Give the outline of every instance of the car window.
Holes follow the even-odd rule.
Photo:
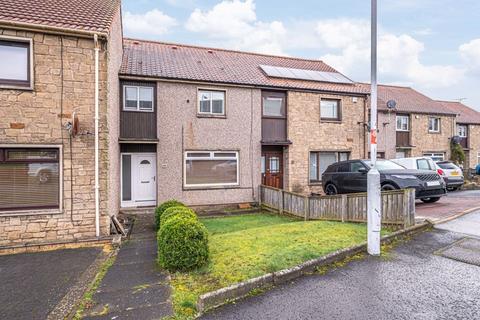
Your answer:
[[[457,168],[454,164],[450,163],[437,163],[438,166],[443,169],[447,169],[456,170]]]
[[[399,170],[406,169],[405,167],[389,160],[377,160],[376,164],[377,170]],[[370,167],[372,167],[371,161],[369,160],[364,160],[365,163]]]
[[[351,163],[351,171],[354,172],[358,172],[363,169],[364,170],[366,169],[364,165],[360,162],[355,162]]]
[[[348,163],[343,163],[345,164],[340,164],[337,168],[337,172],[341,172],[345,173],[346,172],[350,172],[350,164]]]
[[[420,170],[432,170],[429,163],[427,159],[417,159],[417,168]]]

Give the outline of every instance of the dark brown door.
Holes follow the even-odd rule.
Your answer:
[[[283,151],[263,151],[262,154],[262,184],[268,186],[281,189],[283,186]]]

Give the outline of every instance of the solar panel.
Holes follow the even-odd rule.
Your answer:
[[[328,72],[309,70],[292,68],[280,67],[278,66],[260,65],[260,68],[270,77],[293,79],[324,82],[338,83],[342,83],[349,84],[353,83],[351,80],[339,73],[335,72]]]

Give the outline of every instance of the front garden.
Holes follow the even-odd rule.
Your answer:
[[[311,259],[317,258],[340,249],[360,244],[366,242],[366,225],[362,224],[325,221],[301,221],[295,218],[264,213],[215,218],[201,218],[197,220],[208,233],[208,260],[198,267],[182,271],[171,270],[171,282],[173,289],[173,302],[177,318],[190,318],[196,314],[196,303],[199,296],[205,293],[225,287],[255,277],[294,266]],[[159,248],[162,244],[160,242],[161,227],[159,237]]]

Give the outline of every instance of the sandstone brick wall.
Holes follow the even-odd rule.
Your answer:
[[[0,144],[54,145],[62,147],[63,159],[61,166],[63,170],[63,201],[60,210],[42,210],[22,212],[16,216],[12,213],[0,212],[0,246],[20,244],[59,241],[69,241],[81,238],[87,238],[95,236],[94,185],[94,135],[94,89],[94,40],[69,36],[51,35],[38,32],[30,32],[0,29],[0,34],[33,39],[34,67],[34,91],[0,89]],[[101,169],[100,174],[101,206],[101,235],[109,235],[108,195],[107,188],[109,157],[107,153],[108,149],[107,100],[107,58],[105,42],[100,53],[100,149]],[[70,119],[74,110],[80,121],[80,131],[84,134],[73,138],[71,147],[68,132],[61,127]],[[61,105],[63,88],[63,112]],[[11,123],[22,124],[11,127]]]
[[[480,151],[480,125],[469,125],[468,129],[469,149],[468,154],[467,165],[471,168],[475,168],[478,163],[480,163],[479,160],[478,156]]]
[[[218,87],[211,85],[204,85],[158,82],[157,87],[158,113],[158,135],[160,142],[157,147],[158,203],[174,198],[191,205],[228,204],[256,201],[258,187],[261,182],[261,144],[261,91],[257,89],[251,89],[235,87]],[[239,186],[224,188],[207,188],[195,190],[183,188],[183,150],[226,150],[239,152]],[[226,90],[226,118],[197,118],[197,88],[207,88]]]
[[[412,150],[411,156],[421,156],[425,153],[431,153],[436,152],[445,154],[445,159],[449,159],[450,155],[450,140],[455,131],[455,119],[451,116],[439,116],[441,119],[441,128],[440,133],[432,133],[428,131],[428,124],[429,118],[436,115],[418,114],[413,114],[410,119],[411,121],[411,138],[413,146],[415,146]]]
[[[366,132],[363,124],[366,120],[366,111],[364,98],[359,97],[356,103],[352,102],[352,97],[347,96],[301,92],[288,91],[287,108],[288,119],[287,130],[288,138],[292,143],[287,150],[286,163],[287,171],[285,175],[285,189],[292,191],[301,192],[307,194],[311,192],[322,192],[321,184],[309,184],[309,155],[311,151],[350,151],[350,159],[362,158],[366,157]],[[342,113],[342,122],[329,122],[320,120],[320,98],[341,99]]]
[[[395,158],[396,154],[396,113],[392,112],[391,113],[383,112],[378,112],[377,124],[378,131],[377,142],[377,148],[378,152],[385,152],[385,159],[390,159]]]

